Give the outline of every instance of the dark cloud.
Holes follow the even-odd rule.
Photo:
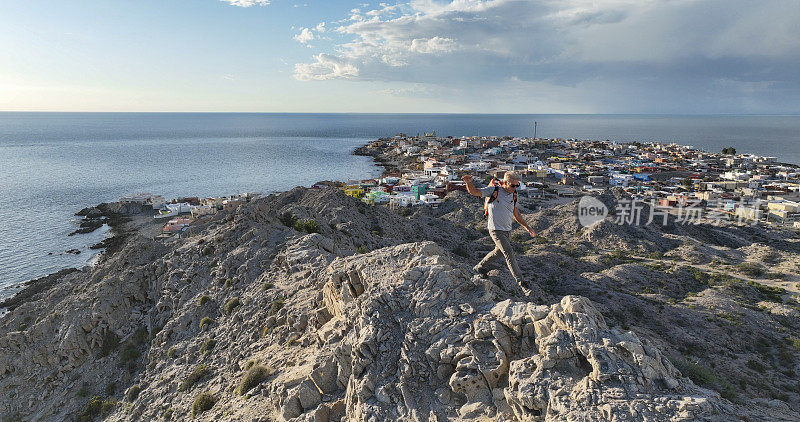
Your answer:
[[[433,85],[464,90],[464,98],[483,98],[503,88],[517,91],[496,94],[510,98],[522,93],[562,105],[566,97],[592,108],[620,112],[800,112],[800,39],[795,32],[800,25],[800,9],[793,1],[698,0],[459,0],[448,2],[421,0],[364,11],[353,11],[349,19],[334,29],[342,41],[329,54],[318,54],[311,63],[296,65],[295,77],[302,80],[347,78],[357,80],[402,82]]]

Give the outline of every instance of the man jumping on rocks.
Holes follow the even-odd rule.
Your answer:
[[[517,189],[520,185],[518,173],[510,171],[505,173],[502,183],[498,186],[489,186],[478,190],[473,184],[471,175],[464,175],[462,178],[465,182],[469,194],[480,197],[489,197],[488,216],[488,229],[491,237],[495,244],[495,248],[484,257],[474,268],[477,273],[486,274],[488,264],[502,254],[505,258],[508,267],[516,281],[521,287],[525,288],[522,282],[522,275],[515,259],[510,241],[510,233],[512,229],[512,218],[528,231],[533,238],[537,234],[524,220],[517,207]]]

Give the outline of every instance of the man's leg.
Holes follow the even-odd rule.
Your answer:
[[[495,235],[495,231],[490,231],[490,235],[495,244],[495,248],[486,255],[473,269],[477,272],[483,273],[491,262],[492,261],[502,254],[501,247]]]
[[[522,286],[522,274],[519,268],[514,255],[513,248],[510,241],[510,231],[491,231],[490,234],[498,247],[499,247],[506,260],[507,265],[510,271],[517,282]]]

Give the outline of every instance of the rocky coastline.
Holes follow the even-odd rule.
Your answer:
[[[419,207],[407,216],[345,196],[339,189],[296,189],[254,200],[199,222],[182,238],[154,239],[152,216],[114,203],[96,207],[114,234],[97,266],[55,273],[29,284],[0,322],[0,417],[10,420],[232,420],[363,421],[374,420],[567,421],[590,420],[800,420],[800,325],[799,321],[800,239],[792,232],[743,226],[619,226],[607,221],[584,230],[577,222],[574,202],[523,213],[540,235],[534,240],[516,232],[511,235],[531,292],[522,292],[501,266],[482,277],[470,268],[493,246],[483,226],[481,202],[461,192],[451,192],[437,209]],[[390,173],[407,165],[363,147],[355,152],[372,157]],[[599,199],[609,202],[622,193],[612,190]]]

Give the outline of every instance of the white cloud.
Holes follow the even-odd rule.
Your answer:
[[[321,33],[326,31],[326,26],[325,28],[326,23],[325,22],[321,22],[315,27],[316,31]]]
[[[306,28],[302,27],[300,33],[293,36],[293,39],[303,44],[305,44],[314,39],[315,37],[313,33],[309,28]]]
[[[409,51],[412,52],[424,54],[431,54],[444,53],[452,51],[456,48],[456,43],[451,39],[436,36],[428,39],[412,39]]]
[[[324,80],[342,78],[354,78],[358,76],[359,70],[356,66],[338,57],[326,54],[318,54],[314,56],[314,62],[306,64],[301,63],[295,64],[294,78],[302,81],[317,80]]]
[[[736,89],[740,93],[776,92],[782,88],[797,97],[800,78],[792,72],[800,63],[800,40],[794,28],[800,27],[800,9],[785,0],[547,0],[410,0],[402,2],[342,11],[343,20],[332,21],[327,33],[336,38],[329,54],[314,56],[313,62],[294,66],[299,80],[344,78],[368,81],[389,81],[469,87],[494,83],[501,84],[530,82],[529,89],[541,89],[542,85],[569,88],[570,95],[577,98],[575,86],[618,95],[621,87],[652,98],[655,105],[659,92],[674,101],[680,101],[681,95],[698,95],[712,85],[718,89],[735,89],[714,81],[742,81],[748,89]],[[357,72],[313,72],[309,69],[327,69],[334,61]],[[646,100],[638,98],[625,100],[638,105]]]
[[[255,5],[261,6],[265,6],[270,4],[270,0],[220,0],[230,4],[234,6],[246,7],[257,6]]]

